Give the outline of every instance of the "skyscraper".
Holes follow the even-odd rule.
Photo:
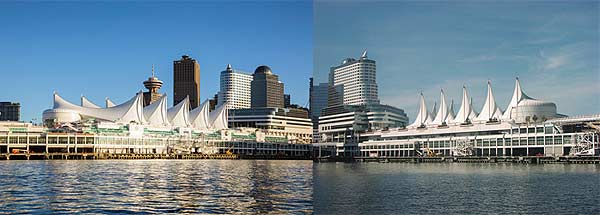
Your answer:
[[[265,107],[284,108],[283,94],[284,88],[284,84],[279,81],[277,75],[273,74],[271,69],[267,66],[264,65],[257,67],[253,75],[253,79],[251,83],[251,108],[260,107]]]
[[[200,90],[199,92],[200,84],[200,67],[196,60],[184,54],[181,59],[174,61],[174,72],[173,101],[175,105],[189,96],[190,106],[192,109],[199,106],[200,98]]]
[[[314,85],[313,80],[313,78],[310,78],[310,90],[309,95],[310,113],[310,117],[314,119],[318,119],[318,118],[321,114],[321,110],[326,107],[327,107],[328,103],[328,83],[319,83],[318,85]]]
[[[327,107],[316,110],[318,107],[313,106],[316,102],[315,88],[311,87],[315,91],[311,91],[311,112],[312,118],[318,113],[318,133],[314,135],[316,141],[330,142],[337,141],[343,141],[348,144],[347,152],[351,154],[356,145],[355,138],[358,138],[360,133],[370,130],[374,130],[404,127],[408,122],[408,118],[402,109],[387,105],[380,104],[378,97],[376,78],[376,65],[374,60],[369,59],[365,50],[359,59],[347,58],[339,65],[330,68],[329,79],[327,94]],[[321,92],[326,90],[321,89]]]
[[[20,115],[20,103],[6,102],[0,102],[0,121],[19,121]]]
[[[376,61],[369,59],[365,50],[359,59],[347,58],[343,60],[341,65],[337,66],[331,68],[329,78],[329,106],[342,105],[352,105],[375,104],[379,104],[377,84],[376,81]]]
[[[253,79],[253,75],[232,69],[231,65],[228,64],[225,71],[222,71],[220,75],[220,90],[218,94],[218,105],[220,105],[227,102],[228,109],[242,109],[251,107],[251,83]]]
[[[144,106],[147,106],[156,101],[163,95],[157,92],[161,87],[163,83],[163,82],[156,77],[155,78],[154,65],[152,65],[152,76],[148,78],[149,79],[143,82],[144,86],[148,89],[148,92],[144,92],[143,94],[144,100]]]

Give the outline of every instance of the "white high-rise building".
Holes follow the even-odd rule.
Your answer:
[[[243,109],[251,107],[251,83],[253,79],[252,75],[239,71],[233,70],[230,64],[228,64],[226,70],[221,72],[220,79],[220,90],[218,94],[218,105],[220,105],[227,102],[227,109]]]
[[[376,81],[376,61],[367,58],[367,51],[364,51],[359,60],[348,58],[343,61],[341,65],[331,68],[329,80],[330,91],[329,106],[340,105],[352,105],[375,104],[379,104],[377,84]]]

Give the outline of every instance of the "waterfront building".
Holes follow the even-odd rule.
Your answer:
[[[55,93],[54,96],[54,107],[43,112],[43,120],[45,125],[49,127],[64,126],[71,126],[75,124],[92,121],[107,125],[112,124],[117,126],[122,125],[128,125],[129,127],[146,128],[150,129],[154,128],[184,129],[194,130],[200,132],[227,129],[227,109],[223,106],[219,106],[213,111],[209,111],[209,101],[204,102],[200,107],[195,108],[190,111],[190,103],[188,97],[171,108],[167,108],[167,96],[163,95],[159,100],[145,107],[143,104],[143,94],[139,93],[134,97],[128,101],[122,104],[105,108],[100,108],[82,96],[82,104],[81,106],[70,103]]]
[[[173,106],[179,103],[188,97],[189,97],[190,107],[195,108],[199,106],[200,102],[200,66],[196,60],[184,54],[181,59],[173,62],[173,81],[173,98],[174,96]]]
[[[19,121],[20,119],[20,103],[10,102],[0,102],[0,121]]]
[[[343,105],[327,107],[322,110],[322,114],[319,119],[318,131],[321,139],[315,139],[315,142],[343,142],[352,145],[357,143],[358,134],[374,130],[386,130],[391,128],[404,127],[408,124],[408,118],[402,109],[396,108],[392,106],[379,104],[371,104],[367,105]]]
[[[35,129],[21,125],[12,125],[7,129],[0,128],[0,154],[13,150],[20,152],[11,156],[30,156],[20,151],[26,151],[42,156],[65,153],[74,153],[81,157],[91,153],[95,157],[105,154],[209,154],[230,152],[245,156],[280,156],[309,158],[312,152],[312,145],[299,143],[310,143],[310,132],[311,124],[305,109],[280,109],[268,113],[266,117],[276,119],[262,126],[258,121],[253,126],[260,128],[228,128],[230,117],[226,104],[218,106],[211,112],[208,99],[198,107],[191,110],[188,97],[171,108],[167,108],[167,96],[163,95],[159,100],[143,108],[143,94],[139,93],[133,98],[122,104],[104,108],[72,104],[54,93],[54,108],[42,112],[45,128],[39,127]],[[234,117],[232,122],[238,122],[238,127],[248,123],[247,118],[238,120]],[[240,109],[239,117],[243,118],[243,111],[257,112],[256,109]],[[84,104],[93,104],[83,96]],[[303,126],[308,128],[308,133],[302,130]]]
[[[284,90],[284,84],[278,80],[278,75],[274,74],[268,66],[263,65],[258,67],[257,67],[253,75],[253,79],[251,83],[251,107],[254,108],[270,107],[271,108],[284,108],[283,94]]]
[[[548,156],[583,155],[598,155],[598,151],[600,131],[600,115],[568,117],[557,113],[555,104],[529,97],[523,91],[517,78],[512,98],[507,108],[503,111],[498,107],[489,81],[485,103],[478,113],[474,110],[467,89],[463,86],[463,92],[461,106],[456,115],[451,116],[445,101],[445,96],[442,90],[436,116],[431,116],[431,112],[427,110],[427,106],[423,95],[419,96],[419,111],[413,123],[406,127],[372,130],[355,135],[355,139],[358,143],[356,148],[344,147],[344,139],[335,139],[317,146],[331,147],[335,148],[334,154],[341,156],[367,157],[380,157],[441,156]]]
[[[227,103],[227,109],[236,109],[251,108],[251,84],[253,79],[253,75],[238,70],[234,70],[230,64],[228,64],[225,70],[221,72],[220,77],[220,90],[218,94],[218,105],[223,105],[221,104]]]
[[[43,127],[33,125],[33,124],[28,122],[10,121],[0,121],[0,135],[17,134],[38,133],[40,133],[44,131]]]
[[[161,80],[160,80],[155,76],[154,65],[152,65],[152,76],[148,78],[149,79],[143,82],[143,83],[145,87],[149,91],[143,93],[144,101],[144,107],[149,105],[160,99],[162,96],[162,94],[158,93],[158,91],[161,87],[163,83]]]
[[[357,60],[353,58],[347,58],[342,61],[341,65],[331,67],[329,77],[329,106],[348,105],[379,104],[378,92],[376,80],[376,64],[375,60],[369,59],[367,55],[367,51],[364,51],[360,58]]]
[[[308,144],[311,143],[312,137],[312,125],[311,121],[308,117],[308,111],[300,108],[276,108],[264,107],[262,108],[240,109],[230,110],[229,119],[229,127],[233,128],[237,128],[241,127],[246,128],[254,128],[258,129],[264,134],[275,138],[279,138],[279,142],[284,142]]]

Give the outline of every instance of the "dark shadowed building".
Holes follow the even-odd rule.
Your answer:
[[[6,102],[0,102],[0,121],[19,121],[20,117],[20,103]]]
[[[189,95],[190,106],[192,109],[199,106],[200,98],[200,90],[199,92],[200,84],[200,68],[198,62],[194,59],[184,54],[181,59],[174,61],[174,72],[173,101],[175,106]]]
[[[284,95],[283,97],[284,85],[278,80],[278,76],[272,73],[271,69],[267,66],[263,65],[258,67],[255,71],[253,75],[253,79],[251,83],[251,108],[261,107],[284,108]]]

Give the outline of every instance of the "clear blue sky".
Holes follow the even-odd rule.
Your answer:
[[[236,69],[252,72],[258,65],[269,65],[284,83],[286,93],[292,94],[292,102],[306,106],[308,99],[308,78],[312,75],[313,43],[312,2],[300,2],[271,2],[131,3],[46,3],[34,2],[22,3],[0,2],[0,78],[0,101],[11,101],[20,102],[22,106],[22,121],[30,121],[33,117],[40,121],[42,110],[51,108],[53,90],[72,102],[79,104],[80,95],[84,95],[99,105],[104,105],[104,98],[108,97],[119,103],[125,101],[144,88],[142,82],[151,75],[151,65],[155,64],[157,76],[165,82],[161,91],[172,96],[172,63],[185,53],[199,61],[201,72],[201,100],[209,98],[219,90],[219,74],[229,62]]]
[[[439,99],[439,92],[442,87],[446,92],[448,101],[453,98],[456,104],[460,102],[462,86],[466,85],[474,101],[474,107],[479,111],[485,98],[487,80],[491,79],[497,103],[504,109],[508,103],[513,92],[515,76],[519,76],[524,90],[531,97],[556,103],[559,113],[571,115],[600,113],[600,57],[599,52],[600,10],[598,1],[572,1],[534,2],[504,1],[500,3],[488,1],[408,2],[329,2],[317,1],[314,8],[314,20],[315,76],[321,81],[326,81],[329,66],[338,65],[344,57],[359,57],[363,49],[368,49],[370,57],[377,61],[379,92],[381,102],[404,108],[412,122],[417,113],[419,92],[423,91],[429,106]]]

